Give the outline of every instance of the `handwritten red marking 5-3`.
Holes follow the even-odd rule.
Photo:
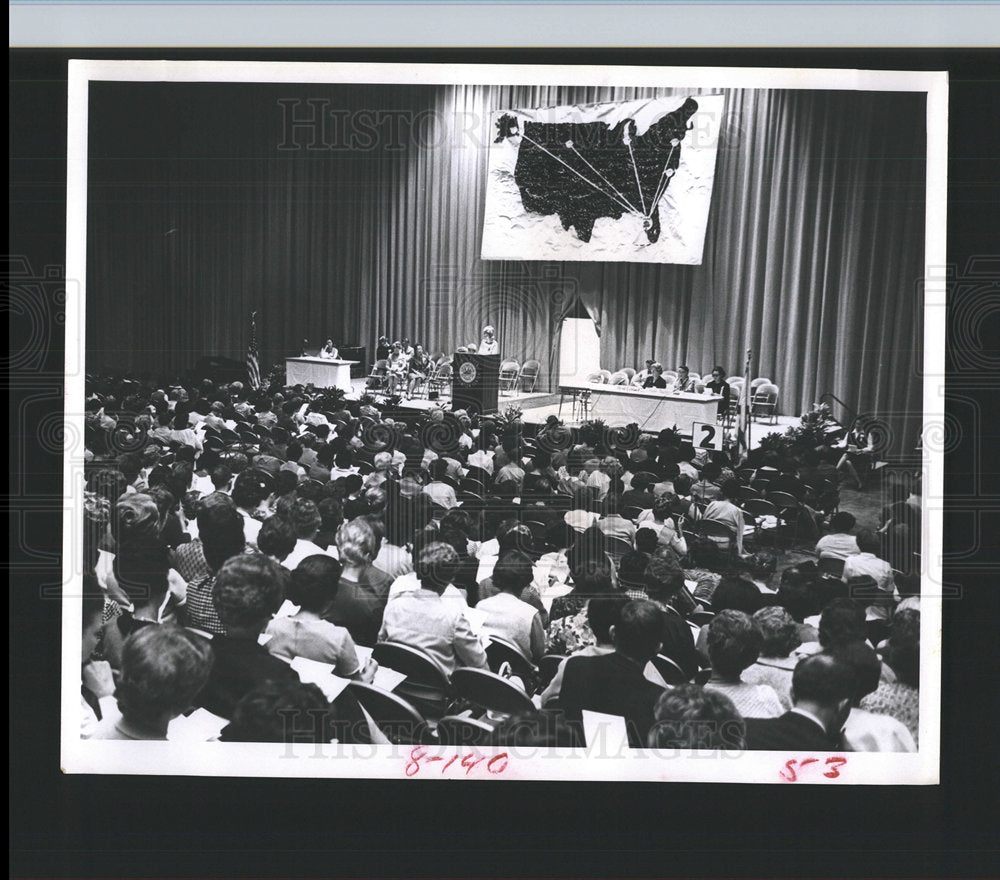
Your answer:
[[[839,756],[832,756],[826,758],[823,762],[818,758],[813,757],[802,759],[789,759],[779,772],[779,777],[783,780],[789,782],[798,782],[802,776],[807,776],[810,771],[814,774],[823,770],[822,776],[829,779],[835,779],[840,777],[839,769],[847,764],[847,758]]]

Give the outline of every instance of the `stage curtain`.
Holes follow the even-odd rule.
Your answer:
[[[740,374],[747,347],[753,351],[753,373],[771,378],[781,389],[780,412],[796,415],[830,391],[856,409],[889,417],[898,448],[912,449],[919,427],[925,147],[924,98],[919,94],[727,90],[724,123],[702,266],[480,260],[491,111],[685,94],[692,90],[588,87],[96,83],[91,86],[87,298],[87,365],[181,374],[204,354],[244,357],[250,311],[256,308],[263,366],[298,352],[303,339],[373,346],[380,332],[421,342],[433,353],[478,340],[484,323],[496,325],[504,356],[541,361],[538,389],[551,388],[558,360],[560,318],[578,297],[600,326],[603,367],[639,366],[648,357],[706,373],[715,363]]]

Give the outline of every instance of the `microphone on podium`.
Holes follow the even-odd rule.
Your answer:
[[[309,342],[307,338],[302,339],[302,347],[301,356],[305,356],[307,351]]]

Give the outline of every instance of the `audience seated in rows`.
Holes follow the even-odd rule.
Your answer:
[[[629,718],[631,744],[739,748],[744,740],[730,731],[713,739],[701,723],[748,719],[746,743],[761,748],[756,715],[817,716],[830,749],[844,746],[833,705],[843,665],[851,667],[854,747],[889,750],[906,743],[897,726],[875,720],[857,732],[861,711],[895,717],[916,737],[918,694],[911,656],[918,656],[919,577],[904,567],[894,574],[888,556],[911,566],[913,506],[886,508],[881,531],[860,529],[849,512],[828,516],[819,496],[829,491],[832,449],[794,459],[756,451],[737,476],[723,455],[700,453],[671,430],[624,445],[595,426],[569,430],[553,418],[535,434],[496,419],[435,408],[422,417],[389,415],[367,401],[334,403],[312,388],[272,386],[257,393],[238,383],[155,384],[91,376],[87,409],[88,466],[83,559],[103,602],[91,601],[82,676],[86,732],[101,725],[128,638],[145,630],[184,626],[208,643],[215,663],[196,702],[231,722],[222,739],[270,741],[289,732],[269,716],[284,707],[324,713],[314,735],[356,742],[367,729],[353,697],[331,706],[300,680],[288,662],[298,657],[326,662],[340,676],[370,681],[376,664],[359,660],[359,648],[391,640],[425,651],[447,675],[460,666],[487,669],[485,646],[492,634],[512,642],[530,665],[549,652],[569,657],[536,695],[540,703],[569,712],[608,711]],[[777,573],[764,530],[746,530],[741,500],[758,477],[801,497],[814,521],[830,532],[814,544],[817,558],[844,557],[844,575],[806,560]],[[134,453],[113,454],[119,400],[127,400],[145,437]],[[731,535],[721,553],[709,554],[697,532],[702,518],[726,525]],[[867,651],[889,638],[874,691]],[[531,716],[525,724],[545,739],[549,721]],[[802,742],[818,742],[814,728],[800,728]],[[669,722],[658,736],[649,735],[654,718]],[[274,616],[285,598],[298,607]],[[707,685],[670,685],[697,677]],[[790,734],[787,723],[768,742]]]

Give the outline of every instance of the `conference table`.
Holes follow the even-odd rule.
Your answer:
[[[336,387],[348,392],[352,391],[350,367],[359,361],[336,359],[328,359],[312,356],[286,357],[286,384],[289,386],[310,384],[317,388],[327,388]]]
[[[609,426],[616,427],[636,423],[642,432],[653,433],[676,427],[682,434],[691,434],[693,423],[716,424],[718,417],[718,407],[722,395],[706,393],[674,392],[668,389],[645,388],[623,385],[612,385],[592,383],[560,384],[559,418],[566,395],[571,395],[574,403],[574,413],[580,416],[581,421],[599,419]]]

